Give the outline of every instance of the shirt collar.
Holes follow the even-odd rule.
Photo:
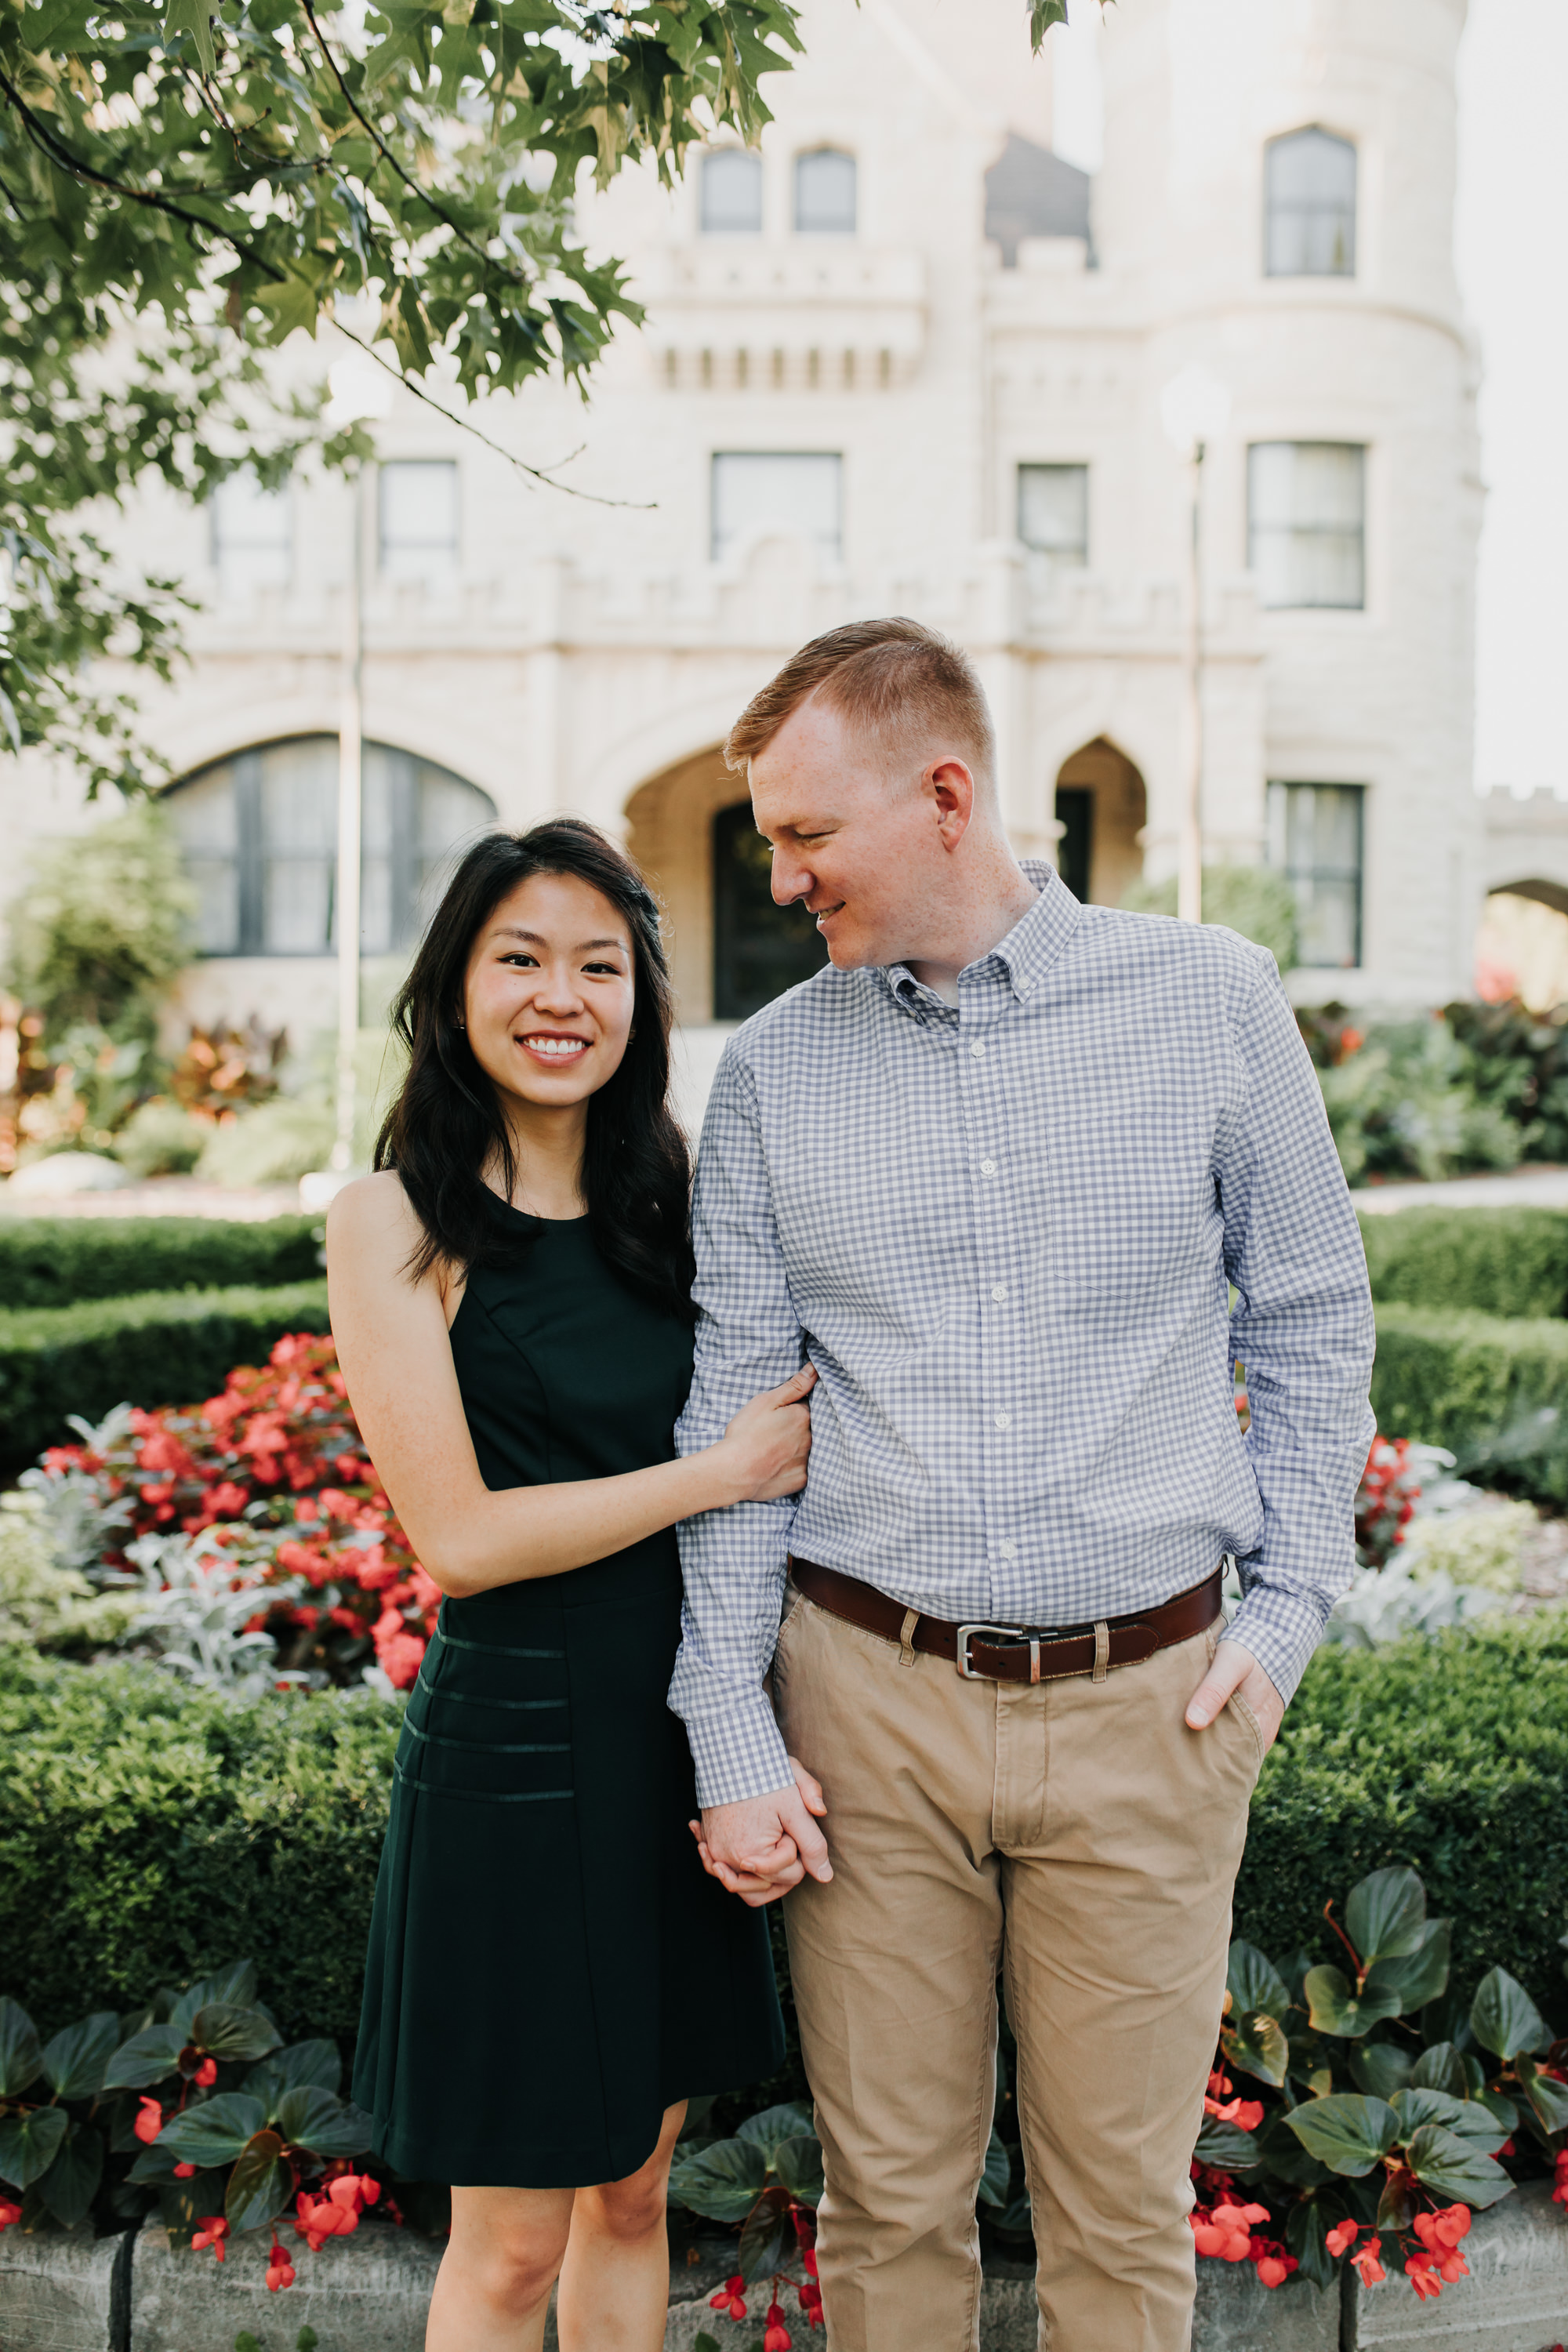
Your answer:
[[[1027,1001],[1076,928],[1081,913],[1080,904],[1067,887],[1049,861],[1027,858],[1020,860],[1022,869],[1039,893],[1032,905],[992,951],[965,969],[975,972],[997,963],[1005,970],[1016,1000]],[[894,1001],[909,1007],[926,999],[938,1005],[942,1003],[901,963],[878,969],[878,974]]]

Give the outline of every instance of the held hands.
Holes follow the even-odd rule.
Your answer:
[[[796,1786],[736,1803],[704,1809],[701,1821],[689,1823],[706,1870],[752,1907],[760,1907],[781,1897],[807,1874],[825,1884],[833,1877],[826,1842],[814,1819],[826,1817],[826,1806],[819,1782],[792,1756],[789,1761]]]
[[[805,1485],[811,1439],[810,1410],[805,1401],[817,1378],[814,1368],[807,1363],[788,1381],[752,1398],[729,1423],[719,1451],[730,1455],[737,1501],[773,1500],[797,1494]]]
[[[1201,1731],[1214,1722],[1233,1693],[1238,1691],[1258,1720],[1266,1753],[1277,1738],[1286,1705],[1265,1670],[1241,1643],[1222,1638],[1205,1675],[1188,1705],[1184,1719],[1189,1727]]]

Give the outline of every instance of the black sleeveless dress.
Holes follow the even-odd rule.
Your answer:
[[[704,1874],[687,1825],[697,1807],[684,1727],[664,1704],[679,1634],[680,1573],[675,1533],[667,1530],[599,1563],[444,1603],[405,1717],[371,1932],[353,2095],[375,2119],[374,2150],[405,2179],[472,2186],[575,2187],[626,2178],[653,2153],[666,2107],[688,2096],[740,2090],[776,2068],[784,2046],[764,1920]],[[473,1271],[449,1336],[481,1475],[490,1489],[613,1475],[668,1459],[692,1369],[689,1330],[632,1292],[598,1255],[586,1220],[538,1222],[496,1202],[521,1244],[514,1263]]]

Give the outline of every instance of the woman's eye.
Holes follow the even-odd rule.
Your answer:
[[[537,968],[537,961],[525,951],[514,951],[501,958],[502,962],[519,968]]]
[[[595,976],[605,976],[618,978],[622,976],[619,968],[610,963],[592,963],[583,968],[584,971]]]

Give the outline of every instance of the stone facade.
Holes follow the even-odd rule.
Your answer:
[[[1473,408],[1477,369],[1451,265],[1456,52],[1463,0],[1143,0],[1105,13],[1105,161],[1091,183],[1051,155],[1051,62],[1029,60],[1024,0],[807,0],[805,59],[766,88],[778,119],[763,137],[755,226],[705,226],[701,167],[671,194],[635,173],[580,206],[590,246],[626,256],[648,323],[617,336],[587,408],[547,385],[483,406],[475,421],[515,456],[549,466],[583,498],[536,487],[481,443],[403,392],[376,434],[382,460],[456,465],[456,551],[428,572],[383,560],[374,492],[359,520],[365,544],[365,732],[478,785],[508,825],[575,809],[626,835],[667,899],[684,1021],[709,1024],[715,1011],[713,816],[741,795],[716,751],[740,705],[802,639],[848,616],[908,611],[958,635],[980,663],[998,719],[1004,804],[1020,850],[1050,853],[1071,791],[1089,843],[1078,877],[1096,898],[1174,872],[1184,783],[1189,471],[1162,434],[1161,388],[1193,362],[1226,380],[1232,413],[1204,463],[1205,829],[1211,860],[1281,855],[1269,784],[1353,787],[1362,874],[1323,886],[1358,902],[1360,946],[1293,975],[1299,998],[1431,1004],[1465,990],[1487,868],[1483,809],[1471,789],[1472,595],[1479,494]],[[151,730],[182,776],[254,746],[334,730],[339,693],[338,614],[354,509],[343,484],[306,481],[289,497],[285,582],[247,591],[213,558],[212,520],[151,498],[124,526],[134,554],[183,571],[209,605],[193,630],[195,667],[148,703]],[[1260,583],[1254,443],[1358,448],[1363,518],[1336,520],[1340,588],[1305,605]],[[1268,274],[1276,225],[1273,141],[1317,126],[1354,179],[1349,247],[1326,273]],[[297,1036],[331,1013],[322,957],[216,954],[188,975],[184,1010],[287,1021]],[[89,821],[68,778],[10,767],[0,783],[13,839]],[[1020,543],[1020,468],[1088,468],[1044,481],[1049,499],[1085,495],[1085,531],[1053,552]],[[797,227],[801,158],[853,157],[854,228]],[[798,500],[742,467],[724,523],[715,457],[811,457]],[[327,329],[279,365],[315,372],[347,348]],[[1288,567],[1323,521],[1308,486]]]

